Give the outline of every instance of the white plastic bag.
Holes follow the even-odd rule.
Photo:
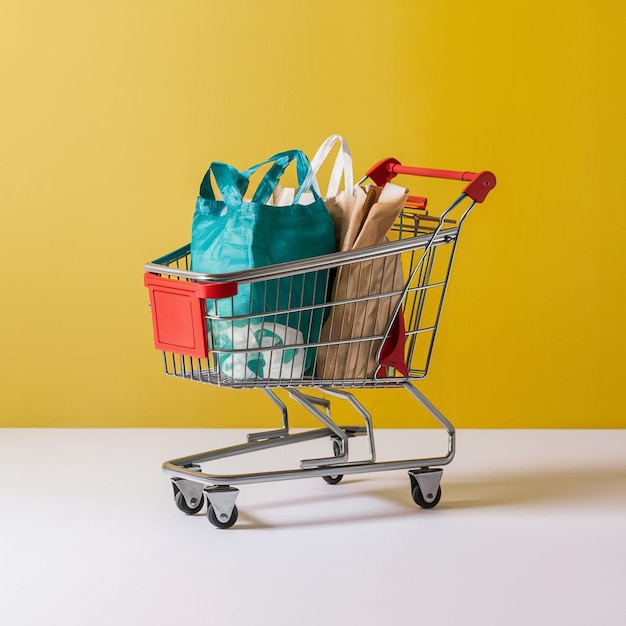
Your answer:
[[[304,343],[303,334],[297,329],[278,323],[266,323],[250,321],[241,326],[228,321],[228,327],[217,333],[220,345],[213,348],[219,352],[219,366],[222,374],[236,380],[255,379],[264,379],[283,380],[300,378],[304,375],[305,357],[305,349],[289,347]],[[229,345],[224,345],[226,336],[230,338]],[[246,351],[254,348],[267,348],[251,352]],[[214,321],[213,325],[225,324],[225,322]]]

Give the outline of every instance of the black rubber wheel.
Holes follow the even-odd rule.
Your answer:
[[[442,494],[441,487],[439,486],[435,495],[434,499],[427,501],[424,497],[420,488],[416,483],[412,490],[412,497],[415,503],[422,508],[426,509],[430,509],[435,507],[439,503]]]
[[[341,455],[342,448],[341,443],[338,439],[333,439],[332,441],[333,453],[335,457],[337,457]]]
[[[204,497],[205,496],[201,495],[197,504],[190,507],[187,503],[182,493],[179,489],[175,488],[175,503],[178,509],[188,515],[194,515],[201,511],[204,505]]]
[[[209,503],[207,511],[207,516],[210,523],[217,528],[226,529],[232,527],[236,522],[238,518],[238,510],[236,506],[234,506],[231,516],[228,520],[224,520],[218,519],[217,515],[212,505]]]
[[[338,474],[336,475],[324,476],[322,477],[325,482],[329,484],[334,485],[338,484],[343,479],[343,475]],[[339,440],[333,439],[332,441],[333,453],[335,457],[341,456],[341,444]]]
[[[343,475],[339,474],[338,475],[324,476],[323,475],[323,480],[327,483],[333,485],[338,484],[343,479]]]

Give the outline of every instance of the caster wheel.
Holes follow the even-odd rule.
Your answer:
[[[178,509],[188,515],[194,515],[198,513],[203,508],[204,504],[204,496],[202,496],[198,499],[193,499],[198,500],[197,503],[190,507],[184,497],[180,490],[175,490],[175,503]]]
[[[210,523],[217,528],[226,529],[232,527],[236,522],[238,518],[238,510],[235,505],[230,517],[226,520],[219,518],[215,511],[213,506],[209,504],[207,512],[207,516]]]
[[[339,474],[335,475],[325,476],[322,477],[325,482],[332,485],[338,484],[343,479],[343,475]],[[334,438],[332,442],[333,448],[333,453],[335,457],[341,455],[341,445],[339,441]]]
[[[412,490],[412,497],[415,503],[422,508],[427,509],[434,508],[439,502],[441,498],[441,487],[439,486],[436,493],[433,498],[431,493],[429,498],[427,500],[418,485],[415,485]]]
[[[338,484],[343,479],[343,475],[339,474],[338,475],[324,476],[323,475],[323,480],[327,483],[333,485]]]

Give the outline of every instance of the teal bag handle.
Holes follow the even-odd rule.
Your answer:
[[[247,191],[249,180],[240,173],[233,167],[225,163],[217,162],[213,162],[207,171],[200,186],[200,196],[207,200],[216,201],[210,178],[211,172],[215,178],[216,185],[222,197],[222,200],[229,206],[236,206],[241,205],[243,196]]]
[[[274,163],[260,182],[253,197],[253,202],[266,204],[288,165],[295,159],[297,171],[298,181],[300,186],[293,203],[297,203],[304,190],[303,184],[310,174],[310,164],[305,154],[299,150],[292,150],[279,153],[241,172],[227,164],[219,162],[213,162],[207,171],[200,185],[200,196],[205,199],[213,201],[216,199],[211,182],[211,174],[213,174],[218,189],[226,205],[233,208],[241,205],[249,184],[249,179],[252,174],[261,167],[269,163]],[[315,198],[319,200],[319,195],[314,193]]]
[[[259,184],[253,198],[253,201],[266,204],[278,184],[288,165],[295,159],[296,163],[297,179],[300,188],[309,175],[311,170],[309,161],[305,154],[300,150],[289,150],[277,154],[265,161],[250,168],[241,174],[250,175],[260,167],[274,160],[274,164],[266,174]],[[296,204],[304,190],[299,188],[293,203]]]

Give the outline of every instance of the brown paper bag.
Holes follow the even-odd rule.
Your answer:
[[[383,294],[403,290],[404,280],[400,256],[396,255],[340,266],[333,287],[331,301],[335,303],[359,297],[373,297],[369,300],[341,304],[333,304],[328,318],[323,326],[320,341],[359,340],[351,343],[340,343],[318,347],[317,360],[317,377],[324,380],[373,378],[377,368],[376,355],[381,343],[380,339],[362,339],[371,336],[384,334],[400,296],[379,296]],[[388,183],[383,189],[372,185],[365,189],[365,201],[347,209],[343,204],[326,203],[339,236],[341,251],[352,250],[383,243],[387,240],[387,235],[400,213],[408,197],[408,189]]]

